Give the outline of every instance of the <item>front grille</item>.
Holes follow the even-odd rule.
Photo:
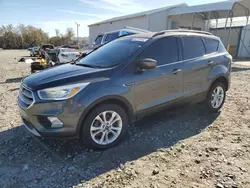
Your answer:
[[[28,89],[22,85],[20,87],[18,99],[18,102],[21,107],[25,109],[26,108],[27,108],[32,104],[34,100],[32,91]]]

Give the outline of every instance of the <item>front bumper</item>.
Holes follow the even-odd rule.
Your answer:
[[[28,131],[37,136],[48,137],[78,137],[79,135],[77,132],[77,125],[81,115],[84,109],[81,105],[77,105],[77,103],[72,99],[65,101],[59,101],[43,103],[39,103],[35,102],[27,108],[24,108],[21,104],[22,101],[18,97],[18,103],[20,111],[21,118],[24,124]],[[59,122],[55,120],[58,118]]]
[[[26,129],[31,133],[36,136],[41,137],[41,136],[38,132],[33,126],[32,124],[22,117],[21,118],[22,122]]]

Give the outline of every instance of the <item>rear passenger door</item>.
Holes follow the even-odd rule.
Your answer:
[[[135,73],[135,100],[136,108],[138,112],[142,112],[145,110],[149,109],[153,110],[152,107],[157,107],[180,98],[183,96],[183,79],[182,68],[183,64],[179,60],[179,48],[178,44],[179,38],[175,37],[168,37],[164,38],[160,38],[152,44],[142,53],[141,57],[142,59],[149,58],[157,60],[157,68],[150,70],[146,70],[140,73]]]
[[[206,50],[204,42],[202,38],[197,36],[184,36],[182,37],[183,47],[183,74],[184,82],[183,80],[184,92],[184,96],[189,97],[187,96],[192,96],[203,92],[206,89],[204,89],[207,78],[207,74],[208,75],[210,71],[210,67],[208,65],[208,61],[206,54]]]

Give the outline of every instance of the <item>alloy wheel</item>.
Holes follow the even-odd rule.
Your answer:
[[[95,143],[102,145],[107,145],[112,143],[118,138],[121,133],[123,124],[122,123],[122,119],[120,115],[114,111],[105,111],[96,116],[91,125],[90,130],[91,137]]]
[[[225,95],[224,89],[221,86],[217,86],[213,91],[212,93],[211,102],[212,107],[215,109],[219,108],[222,105]]]

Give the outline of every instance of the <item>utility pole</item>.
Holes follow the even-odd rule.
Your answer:
[[[79,25],[76,21],[75,23],[77,26],[77,42],[79,45],[79,31],[80,23]]]

